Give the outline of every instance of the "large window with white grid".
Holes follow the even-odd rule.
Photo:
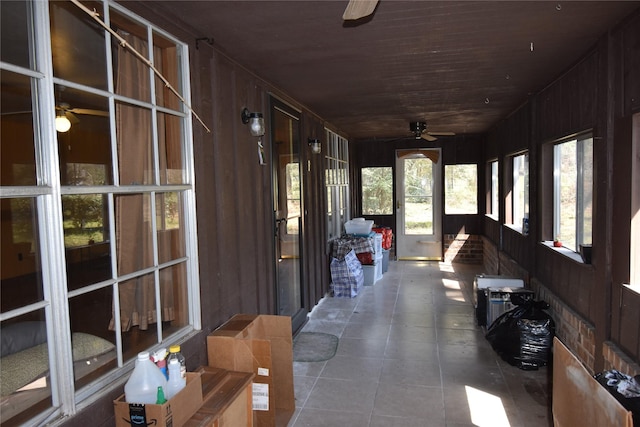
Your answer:
[[[26,1],[0,1],[1,22],[0,72],[1,88],[1,250],[2,422],[35,423],[73,413],[96,398],[104,388],[127,373],[139,351],[156,349],[178,341],[200,327],[191,117],[189,109],[188,49],[185,44],[110,1],[54,2]]]

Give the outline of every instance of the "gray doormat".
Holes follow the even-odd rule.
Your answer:
[[[329,360],[335,355],[339,340],[337,336],[325,333],[311,332],[301,332],[296,337],[293,344],[293,360],[297,362],[317,362]]]

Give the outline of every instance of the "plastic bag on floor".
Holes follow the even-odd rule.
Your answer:
[[[541,366],[546,366],[551,359],[551,352],[555,327],[554,322],[550,315],[543,311],[550,306],[543,301],[516,301],[522,304],[503,314],[494,321],[489,328],[486,337],[494,349],[502,358],[510,364],[524,370],[536,370]]]
[[[615,370],[600,372],[593,377],[602,385],[628,410],[632,412],[634,424],[640,426],[640,374],[633,377]]]

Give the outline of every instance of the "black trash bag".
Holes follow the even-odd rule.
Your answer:
[[[628,410],[632,412],[634,425],[640,426],[640,374],[633,377],[615,370],[611,370],[598,373],[593,377],[602,385]]]
[[[542,310],[549,308],[547,302],[528,300],[514,299],[511,303],[520,304],[516,308],[504,313],[495,320],[489,328],[486,337],[494,349],[506,362],[523,370],[536,370],[541,366],[546,366],[550,363],[553,338],[555,331],[555,324],[550,315]]]

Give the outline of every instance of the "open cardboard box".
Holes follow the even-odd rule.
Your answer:
[[[201,373],[193,373],[187,372],[186,377],[186,386],[177,394],[162,405],[154,404],[130,404],[126,402],[124,394],[114,400],[114,404],[116,427],[146,426],[151,425],[155,427],[181,427],[196,413],[203,403],[202,390]]]
[[[255,375],[252,385],[254,422],[255,426],[286,426],[295,410],[295,404],[293,380],[293,359],[291,325],[291,319],[287,316],[237,314],[213,332],[207,337],[208,365],[232,371],[249,372]]]
[[[555,427],[633,427],[632,413],[623,407],[608,390],[599,383],[557,337],[554,340],[552,410]]]

